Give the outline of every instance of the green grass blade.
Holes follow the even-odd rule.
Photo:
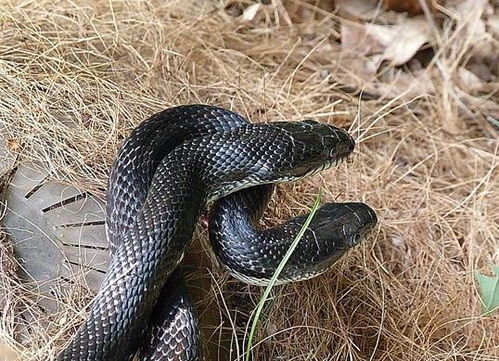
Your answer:
[[[482,315],[484,316],[488,315],[497,310],[499,310],[499,265],[492,266],[495,276],[488,276],[484,275],[479,272],[475,272],[475,277],[479,284],[480,288],[480,295],[482,302]]]
[[[321,192],[319,191],[311,210],[305,222],[293,241],[270,280],[257,306],[249,334],[245,360],[249,361],[250,357],[254,334],[262,311],[271,291],[284,267],[300,241],[314,216],[320,205],[321,201]]]

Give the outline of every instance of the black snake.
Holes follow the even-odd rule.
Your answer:
[[[337,164],[351,153],[354,147],[354,140],[342,129],[312,121],[251,124],[239,115],[221,108],[202,105],[189,105],[169,109],[154,115],[136,128],[122,146],[110,174],[107,198],[107,223],[112,260],[106,277],[85,321],[69,345],[59,356],[60,361],[130,360],[136,354],[140,360],[200,360],[199,331],[194,311],[185,288],[180,272],[176,270],[190,244],[196,222],[202,209],[215,200],[210,219],[210,240],[221,263],[235,276],[249,283],[265,284],[268,280],[304,221],[304,216],[295,218],[279,227],[259,231],[257,224],[271,192],[273,183],[300,179]],[[281,282],[310,278],[324,271],[349,249],[376,223],[376,214],[364,203],[328,203],[320,209],[280,277]]]

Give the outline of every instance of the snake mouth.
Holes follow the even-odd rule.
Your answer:
[[[338,166],[343,163],[344,163],[350,153],[346,154],[343,154],[338,156],[333,159],[330,159],[323,163],[320,167],[316,168],[314,167],[309,169],[302,177],[306,177],[317,174],[318,173],[324,170],[325,170]]]
[[[332,160],[329,167],[332,167],[337,166],[341,164],[346,161],[346,160],[350,154],[350,152],[347,153],[339,155],[336,159]]]

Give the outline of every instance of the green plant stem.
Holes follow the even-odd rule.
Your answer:
[[[247,343],[245,360],[249,361],[250,357],[254,334],[263,308],[279,276],[304,234],[320,205],[322,196],[320,190],[311,208],[311,210],[306,220],[287,251],[270,280],[257,306],[251,327]]]

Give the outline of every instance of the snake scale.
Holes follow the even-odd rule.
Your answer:
[[[353,140],[343,129],[309,120],[298,122],[280,122],[252,124],[238,114],[221,108],[204,105],[187,105],[168,109],[154,115],[135,128],[124,143],[113,165],[108,182],[106,226],[112,257],[110,266],[102,285],[92,304],[87,318],[69,344],[57,358],[62,361],[130,360],[135,357],[141,360],[187,361],[201,359],[199,328],[193,306],[186,291],[182,276],[177,268],[190,244],[197,219],[208,204],[212,204],[209,225],[210,241],[221,264],[239,279],[252,284],[266,284],[307,216],[296,217],[280,226],[265,230],[259,229],[258,222],[272,192],[274,183],[297,180],[333,166],[349,155],[355,146]],[[377,221],[374,211],[364,203],[328,203],[321,207],[280,277],[280,283],[310,278],[325,271],[349,249],[356,245]]]

